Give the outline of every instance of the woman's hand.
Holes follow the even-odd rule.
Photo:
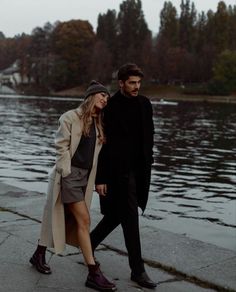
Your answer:
[[[98,184],[100,185],[96,185],[95,188],[96,192],[100,195],[102,196],[106,196],[107,192],[107,185],[105,184]]]

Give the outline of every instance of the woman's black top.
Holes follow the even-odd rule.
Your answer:
[[[89,136],[86,136],[82,135],[80,142],[72,158],[71,164],[76,167],[82,168],[85,169],[90,169],[92,168],[94,152],[96,140],[95,122],[93,120],[93,123],[90,128]]]

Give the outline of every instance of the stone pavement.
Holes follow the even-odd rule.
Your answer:
[[[79,250],[68,246],[65,252],[61,255],[55,255],[52,249],[48,251],[47,258],[53,271],[52,275],[43,275],[37,272],[29,263],[29,259],[35,249],[40,229],[40,223],[45,199],[45,195],[36,192],[28,191],[1,183],[0,184],[0,291],[16,292],[75,292],[96,291],[83,286],[88,272],[84,264],[82,256]],[[154,291],[161,292],[199,292],[222,291],[236,291],[236,252],[221,248],[214,245],[191,239],[185,236],[169,232],[145,225],[146,221],[140,217],[143,255],[146,263],[146,269],[151,278],[159,283]],[[117,228],[99,247],[95,257],[101,262],[101,267],[107,277],[115,282],[119,291],[152,291],[141,287],[130,280],[130,271],[128,265],[126,250],[124,246],[121,229]],[[96,224],[100,218],[99,210],[92,208],[91,213],[92,225]]]

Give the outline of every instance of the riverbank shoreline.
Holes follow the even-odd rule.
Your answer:
[[[236,96],[233,95],[229,96],[206,96],[194,95],[178,94],[168,93],[164,95],[163,96],[159,94],[158,94],[154,96],[150,96],[150,100],[153,101],[158,101],[163,100],[167,101],[184,102],[195,102],[214,103],[221,103],[232,104],[236,104]]]
[[[145,86],[140,89],[140,93],[148,97],[152,101],[160,101],[164,100],[168,101],[185,102],[197,102],[230,103],[236,104],[236,95],[222,96],[201,95],[187,94],[183,93],[180,89],[175,87],[157,86]],[[63,96],[74,97],[83,96],[83,91],[84,93],[85,88],[81,87],[77,87],[70,89],[61,91],[53,93],[54,95],[59,96]],[[112,95],[114,93],[112,89],[111,91]]]
[[[68,246],[66,250],[62,255],[55,255],[53,250],[49,250],[47,256],[54,273],[50,276],[41,275],[31,267],[28,261],[34,249],[38,238],[43,208],[46,198],[42,193],[29,191],[5,184],[0,182],[0,229],[0,251],[1,265],[0,269],[1,291],[16,291],[20,292],[33,291],[61,291],[66,288],[72,291],[91,291],[83,286],[86,275],[86,270],[79,250]],[[140,219],[141,238],[143,249],[143,255],[147,270],[151,277],[158,282],[157,288],[159,292],[186,292],[190,291],[199,292],[227,291],[231,292],[236,291],[236,252],[222,248],[190,238],[184,235],[177,234],[148,226]],[[109,278],[116,282],[119,291],[136,291],[141,288],[129,280],[130,272],[128,266],[127,255],[121,230],[118,228],[99,246],[96,256],[101,263],[102,267]],[[100,219],[99,210],[91,208],[91,215],[93,227]],[[4,275],[11,274],[11,281]],[[150,291],[145,288],[141,291]]]
[[[198,102],[213,103],[217,103],[236,104],[236,94],[225,96],[197,95],[199,94],[188,94],[184,93],[181,89],[177,87],[159,86],[145,86],[140,89],[140,94],[147,96],[151,101],[159,102],[160,101],[188,102]],[[56,98],[54,97],[73,98],[79,98],[83,99],[83,95],[86,88],[81,86],[69,89],[53,92],[43,95],[36,92],[30,92],[26,93],[18,92],[0,92],[0,96],[15,96],[19,95],[23,97],[28,97],[32,96],[40,98],[47,97]],[[106,86],[109,88],[112,95],[116,91],[109,86]]]

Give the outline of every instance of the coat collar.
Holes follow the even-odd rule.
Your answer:
[[[112,112],[114,115],[118,115],[117,114],[122,116],[123,108],[124,104],[123,106],[122,100],[127,99],[129,98],[125,96],[120,92],[122,91],[119,90],[113,95],[109,102],[111,102],[112,110]],[[123,130],[127,133],[128,133],[128,130],[127,125],[124,119],[122,118],[119,119],[121,125],[122,125]],[[142,96],[138,95],[138,96],[132,98],[138,99],[137,100],[140,105],[141,113],[141,118],[143,118],[141,102],[142,102]],[[113,108],[112,104],[114,104],[114,106]]]

